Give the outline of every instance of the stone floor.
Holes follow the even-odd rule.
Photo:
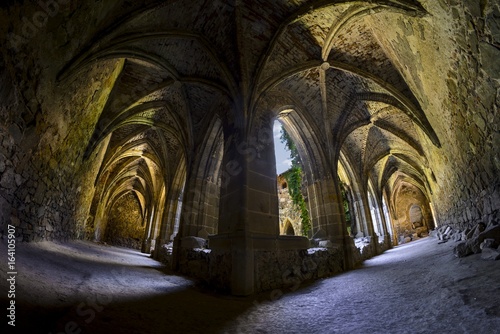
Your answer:
[[[368,261],[359,269],[311,283],[299,282],[294,286],[245,298],[218,295],[199,286],[189,279],[165,273],[161,264],[134,250],[82,242],[58,243],[45,242],[34,244],[18,243],[16,250],[17,283],[16,292],[16,332],[24,333],[278,333],[500,333],[500,261],[483,261],[478,254],[460,260],[453,256],[451,243],[437,245],[437,239],[425,238],[393,249]],[[2,270],[2,291],[6,291],[6,273]],[[2,253],[7,253],[6,239],[1,244]],[[1,294],[5,306],[6,293]]]

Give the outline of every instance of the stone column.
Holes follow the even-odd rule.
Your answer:
[[[164,208],[160,223],[158,237],[157,235],[153,257],[157,260],[159,253],[161,247],[166,244],[170,242],[170,226],[174,224],[175,216],[177,207],[178,199],[178,191],[174,192],[172,188],[171,188],[170,192],[165,200]]]
[[[382,231],[384,238],[384,242],[386,249],[392,248],[391,247],[391,237],[388,230],[384,212],[383,213],[383,208],[381,204],[381,201],[378,201],[378,214],[380,218],[382,227]]]
[[[363,202],[362,207],[364,210],[364,215],[366,220],[366,224],[367,230],[365,233],[365,235],[367,234],[370,238],[370,244],[374,245],[374,252],[378,254],[378,237],[374,229],[374,223],[372,217],[370,208],[371,204],[369,200],[367,191],[363,189],[361,192],[361,196],[362,202]]]
[[[345,222],[342,204],[342,197],[340,192],[336,191],[337,186],[333,178],[326,178],[326,177],[320,180],[315,180],[313,184],[309,185],[308,192],[314,194],[314,198],[311,202],[311,196],[310,199],[313,225],[316,231],[321,230],[325,233],[327,238],[335,244],[343,244],[344,237],[347,233],[347,228]]]
[[[221,157],[214,151],[218,143],[212,143],[212,145],[206,145],[206,151],[199,151],[192,166],[193,169],[188,171],[186,186],[184,192],[181,217],[182,221],[181,237],[192,236],[198,236],[199,231],[204,229],[211,234],[215,233],[217,229],[218,217],[219,195],[219,186],[217,181]],[[210,161],[213,159],[217,159],[217,161]]]
[[[351,230],[351,235],[354,236],[358,233],[358,224],[356,215],[355,210],[355,204],[353,195],[351,189],[346,189],[346,193],[348,201],[348,205],[351,222],[350,224]],[[351,227],[355,227],[354,229]]]
[[[188,174],[182,202],[181,225],[182,227],[179,231],[179,237],[190,236],[196,236],[198,228],[198,221],[200,213],[201,201],[203,197],[201,190],[201,182],[203,181],[197,178],[193,171],[188,171]]]
[[[210,237],[210,246],[213,251],[229,259],[228,263],[231,267],[228,279],[232,295],[248,295],[254,292],[255,280],[254,251],[268,249],[276,249],[276,244],[279,233],[279,218],[276,182],[276,173],[273,137],[271,123],[261,127],[251,135],[245,135],[243,131],[231,125],[224,125],[224,153],[222,163],[218,235]],[[223,270],[228,268],[213,268],[217,270]]]
[[[150,213],[150,214],[145,216],[147,220],[145,225],[145,229],[144,236],[142,244],[141,251],[143,253],[149,254],[150,253],[151,243],[151,233],[155,212],[154,208],[153,208]]]
[[[355,209],[356,219],[357,233],[355,237],[360,238],[365,236],[365,229],[366,231],[365,224],[366,220],[364,216],[364,210],[362,201],[358,200],[356,201],[355,202]]]
[[[309,200],[311,209],[311,218],[314,230],[313,238],[316,236],[322,239],[328,240],[335,246],[339,247],[343,250],[344,258],[344,269],[349,269],[354,267],[353,251],[354,245],[354,241],[348,234],[343,205],[343,201],[337,177],[333,177],[330,175],[337,175],[337,171],[335,170],[329,175],[324,176],[320,179],[312,180],[312,183],[308,187]]]

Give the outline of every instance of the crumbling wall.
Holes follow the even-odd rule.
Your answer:
[[[408,183],[403,183],[395,195],[395,219],[393,219],[393,224],[394,230],[400,242],[408,237],[411,239],[427,235],[429,230],[433,228],[434,226],[431,212],[424,194],[416,187]],[[416,207],[420,210],[420,217],[419,221],[412,221],[412,217],[410,217],[410,211],[414,205]]]
[[[87,24],[82,25],[84,11],[80,12],[68,5],[59,5],[44,9],[38,4],[25,1],[1,12],[1,21],[9,23],[1,25],[2,45],[2,62],[0,66],[1,95],[0,104],[0,141],[2,145],[0,156],[0,184],[1,188],[0,213],[0,232],[5,234],[7,223],[17,226],[16,234],[21,240],[30,241],[76,238],[83,237],[89,203],[93,194],[95,176],[102,157],[97,150],[89,159],[83,160],[83,153],[89,140],[113,82],[117,61],[104,61],[94,65],[66,80],[59,80],[58,75],[80,45],[69,36],[76,31],[82,38],[91,31]],[[45,19],[34,26],[34,17],[43,12]],[[67,19],[70,13],[79,13],[71,20]]]
[[[500,205],[500,112],[500,61],[500,5],[493,1],[451,0],[422,0],[422,4],[429,14],[423,17],[413,18],[381,13],[370,18],[374,32],[414,92],[441,142],[441,148],[434,147],[424,134],[419,135],[429,161],[424,170],[430,183],[431,200],[438,224],[450,224],[460,229],[473,226],[480,221],[488,222],[491,218],[499,215]]]
[[[302,236],[302,221],[300,215],[300,211],[297,205],[294,204],[292,199],[290,195],[289,188],[287,183],[285,177],[279,175],[277,179],[278,188],[279,214],[280,234],[287,234],[287,228],[289,223],[292,226],[294,233],[293,235]]]
[[[104,241],[114,245],[132,248],[140,250],[142,245],[142,240],[144,235],[145,227],[141,211],[141,207],[136,197],[130,192],[125,195],[115,202],[108,215],[108,220],[106,225],[106,229],[104,237]]]
[[[301,250],[288,250],[256,251],[254,255],[255,276],[255,292],[267,291],[275,289],[297,289],[303,282],[333,275],[344,271],[342,251],[338,248],[312,248]],[[231,253],[199,248],[188,249],[181,248],[179,265],[182,273],[198,279],[216,288],[225,289],[229,286],[231,271]]]
[[[257,251],[254,256],[255,266],[255,276],[256,280],[255,285],[256,291],[263,291],[282,288],[297,289],[301,283],[319,278],[330,276],[341,272],[345,270],[343,266],[343,252],[338,248],[310,248],[303,250],[287,250],[265,251]]]

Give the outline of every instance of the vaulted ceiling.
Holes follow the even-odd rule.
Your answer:
[[[249,127],[263,109],[291,108],[319,146],[330,147],[324,157],[335,160],[342,150],[363,183],[367,183],[369,178],[380,187],[384,187],[394,173],[402,173],[422,185],[426,185],[426,156],[421,139],[425,136],[437,147],[440,143],[419,103],[387,51],[390,46],[381,44],[372,27],[379,13],[412,17],[428,15],[416,0],[344,1],[340,0],[252,1],[145,1],[142,6],[125,3],[94,5],[92,15],[102,10],[102,17],[92,19],[94,29],[87,27],[86,39],[59,71],[58,80],[62,82],[74,77],[97,62],[114,60],[119,71],[86,152],[89,156],[101,141],[109,137],[110,148],[100,174],[107,170],[123,175],[134,174],[135,179],[146,180],[159,178],[167,185],[172,179],[179,160],[191,160],[190,153],[200,146],[214,117],[232,116],[241,127]]]

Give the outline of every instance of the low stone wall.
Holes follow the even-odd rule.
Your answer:
[[[255,290],[257,292],[281,288],[296,288],[303,282],[329,276],[344,271],[343,264],[343,255],[341,250],[337,248],[310,248],[306,250],[293,250],[259,251],[254,254],[255,271]]]
[[[254,249],[254,289],[255,293],[277,289],[297,289],[300,283],[334,275],[348,269],[344,265],[356,267],[366,260],[383,252],[391,247],[390,239],[382,239],[377,243],[367,238],[353,242],[351,246],[352,264],[344,264],[345,254],[341,247],[336,246],[327,240],[316,240],[310,248],[302,247],[298,244],[293,247],[291,243],[303,241],[296,238],[281,236],[278,249]],[[181,238],[178,251],[175,255],[177,262],[175,266],[180,273],[199,280],[203,284],[222,292],[230,292],[233,263],[231,249],[209,249],[206,238],[190,237]],[[173,243],[161,246],[158,252],[153,252],[155,258],[166,264],[171,269],[174,262],[172,252]]]
[[[180,248],[179,253],[179,272],[183,274],[194,278],[218,290],[223,291],[227,290],[230,285],[231,265],[231,254],[227,252],[215,251],[210,249],[198,248],[189,249],[187,248]]]
[[[255,276],[255,293],[279,288],[291,288],[298,285],[302,282],[332,275],[344,271],[342,251],[336,248],[311,248],[306,250],[290,250],[258,251],[254,253]],[[231,254],[227,252],[200,248],[180,248],[179,253],[179,269],[181,273],[197,279],[218,290],[225,290],[230,286],[231,268]]]
[[[195,249],[180,248],[179,253],[179,260],[178,265],[181,273],[197,279],[205,280],[208,282],[210,275],[210,260],[211,251],[210,249],[194,248]]]
[[[388,238],[379,237],[377,244],[369,237],[363,237],[361,238],[355,238],[354,243],[353,250],[354,262],[356,266],[361,264],[364,261],[371,258],[384,252],[392,247],[391,240],[387,237]]]

